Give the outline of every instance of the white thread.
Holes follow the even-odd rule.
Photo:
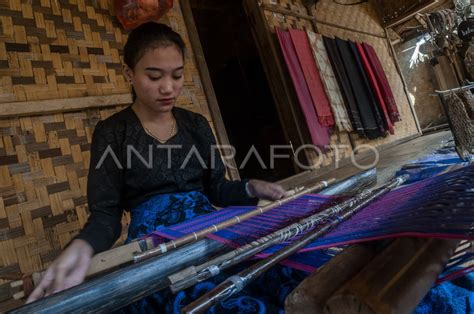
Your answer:
[[[263,209],[264,208],[260,207],[259,208],[260,213],[263,213]]]
[[[159,246],[160,248],[161,253],[165,253],[167,252],[167,248],[166,244],[162,244]]]
[[[208,268],[208,269],[212,276],[215,276],[219,274],[220,272],[220,270],[218,266],[213,265],[209,267]]]
[[[214,228],[217,233],[218,229],[216,225],[213,225]]]
[[[197,236],[196,232],[193,232],[193,233],[195,240],[198,240],[198,236]]]
[[[174,248],[176,249],[177,248],[176,245],[175,241],[171,241],[171,243],[172,243]]]
[[[235,217],[239,224],[241,221],[239,216],[235,216]]]

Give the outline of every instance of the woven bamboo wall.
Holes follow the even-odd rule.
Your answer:
[[[282,28],[314,29],[313,22],[302,16],[310,16],[327,23],[316,23],[319,33],[331,37],[337,36],[344,39],[367,42],[374,47],[383,65],[396,100],[402,119],[403,120],[395,125],[395,134],[379,139],[370,141],[359,137],[356,133],[352,132],[350,136],[356,147],[365,144],[376,146],[387,144],[412,135],[417,134],[416,124],[410,109],[410,105],[406,96],[401,78],[397,71],[391,51],[383,29],[376,12],[372,5],[368,3],[348,6],[340,5],[330,0],[320,0],[309,13],[307,7],[303,5],[301,0],[263,0],[265,13],[271,32],[276,25]],[[347,133],[341,133],[335,130],[331,138],[331,144],[349,144]],[[334,164],[333,155],[329,154],[325,156],[325,164]],[[270,7],[272,5],[279,9],[288,10],[295,14],[287,14],[282,11],[278,12]],[[342,158],[353,152],[348,150],[343,153]],[[355,29],[355,31],[343,28]]]
[[[129,93],[129,88],[124,79],[121,68],[122,47],[126,39],[126,34],[111,15],[108,0],[74,0],[64,1],[48,0],[16,1],[0,0],[0,114],[3,106],[14,107],[15,103],[27,101],[31,112],[29,116],[0,118],[0,312],[19,306],[23,301],[14,299],[22,296],[23,282],[14,280],[32,272],[44,270],[85,223],[88,215],[86,200],[86,184],[91,135],[96,122],[124,108],[127,104],[69,112],[35,115],[35,106],[39,100],[50,99],[60,103],[62,99],[81,96],[93,96]],[[185,72],[185,85],[178,101],[179,106],[203,114],[210,121],[210,114],[178,1],[175,1],[174,8],[160,21],[169,25],[183,36],[187,46]],[[124,216],[123,234],[125,234],[129,216]]]
[[[0,0],[0,20],[1,24],[0,45],[0,110],[2,103],[56,99],[129,93],[129,87],[122,73],[122,48],[126,40],[127,35],[112,14],[111,0],[34,0],[28,1]],[[183,35],[188,48],[186,54],[185,87],[179,103],[203,114],[210,120],[209,111],[193,56],[179,5],[176,0],[174,8],[161,20]],[[30,111],[34,112],[34,102]]]

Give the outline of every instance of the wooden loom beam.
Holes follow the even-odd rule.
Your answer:
[[[96,312],[109,312],[123,307],[148,295],[152,292],[165,288],[170,284],[167,277],[185,267],[191,266],[197,262],[205,262],[211,256],[228,249],[225,245],[208,239],[204,239],[173,251],[166,255],[157,257],[143,262],[128,266],[101,277],[95,278],[82,284],[49,296],[14,310],[9,313],[73,313]]]
[[[393,242],[384,250],[373,258],[372,251],[364,251],[360,248],[352,249],[343,257],[355,265],[367,264],[358,273],[350,275],[351,271],[357,267],[353,266],[349,270],[343,271],[337,260],[331,261],[319,270],[308,277],[287,297],[285,308],[287,313],[358,313],[362,314],[375,313],[409,313],[413,311],[435,282],[457,247],[459,240],[450,240],[411,238],[399,238]],[[325,286],[319,283],[329,282],[334,283],[330,287],[332,293],[328,293]],[[313,290],[308,292],[308,286]]]
[[[203,313],[211,306],[216,304],[222,300],[231,296],[240,291],[247,285],[277,263],[281,261],[332,230],[342,222],[347,220],[370,203],[386,194],[393,189],[404,183],[410,177],[407,175],[402,175],[391,180],[378,189],[369,191],[351,198],[326,210],[330,211],[335,210],[335,216],[328,220],[327,223],[312,229],[300,238],[274,253],[267,258],[260,261],[239,273],[228,278],[213,289],[186,306],[182,309],[182,313]],[[342,208],[342,213],[337,210]]]
[[[147,261],[133,265],[129,265],[105,276],[93,278],[80,285],[59,293],[39,300],[16,310],[12,313],[28,311],[35,312],[67,312],[71,311],[82,312],[89,310],[100,311],[111,311],[127,305],[137,298],[136,294],[142,297],[169,286],[170,282],[168,277],[189,266],[206,262],[210,257],[231,250],[226,246],[216,241],[205,239],[170,252],[166,255],[151,259]],[[373,186],[376,181],[376,170],[370,170],[362,172],[343,181],[328,189],[326,195],[333,195],[330,193],[343,193],[359,188]],[[134,250],[141,250],[148,243],[133,242],[134,246],[126,245],[120,248],[125,250],[118,253],[115,249],[94,256],[96,262],[108,261],[113,262],[115,257],[123,255],[127,261],[132,261]],[[111,303],[107,298],[119,298],[118,303]],[[119,287],[121,280],[128,280],[124,286]],[[138,279],[132,277],[138,274]],[[147,286],[143,285],[145,279]],[[148,273],[143,275],[144,270]],[[145,239],[139,242],[146,242]],[[153,276],[148,278],[145,276]],[[104,289],[104,293],[100,293]]]
[[[383,246],[382,242],[371,242],[369,243],[355,244],[344,250],[318,269],[306,279],[301,282],[299,286],[288,295],[285,301],[285,312],[290,313],[322,313],[327,301],[343,284],[354,276],[366,265],[382,250]]]

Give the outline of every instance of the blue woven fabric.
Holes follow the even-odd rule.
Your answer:
[[[413,314],[431,314],[435,313],[452,314],[469,314],[474,313],[474,274],[470,274],[451,282],[447,282],[432,288],[419,305]]]
[[[148,200],[131,210],[131,221],[128,232],[128,237],[125,243],[129,243],[130,241],[152,233],[158,228],[173,225],[187,221],[197,216],[207,214],[215,211],[206,196],[199,192],[195,191],[182,193],[157,195]]]

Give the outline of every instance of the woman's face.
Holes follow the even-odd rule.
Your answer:
[[[136,102],[156,112],[167,112],[171,110],[175,104],[176,100],[180,93],[184,83],[183,57],[177,46],[171,45],[170,46],[151,49],[147,51],[135,66],[133,70],[125,66],[125,73],[127,77],[132,83],[137,96]]]

